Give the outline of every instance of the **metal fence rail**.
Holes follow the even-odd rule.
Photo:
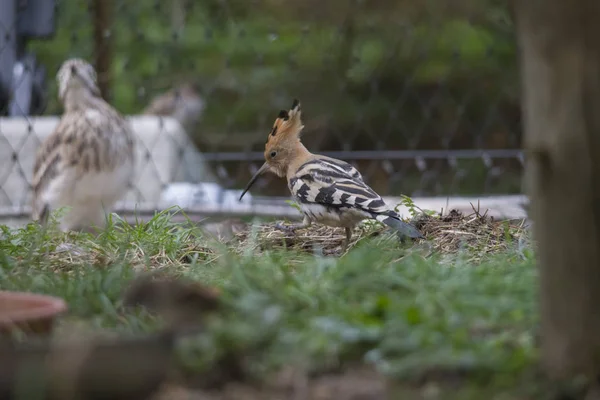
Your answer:
[[[61,114],[53,76],[64,59],[75,56],[88,59],[97,67],[103,96],[125,115],[144,114],[173,117],[185,131],[186,139],[158,145],[161,127],[159,122],[141,151],[139,188],[127,201],[149,204],[147,186],[163,192],[174,182],[213,182],[226,189],[240,189],[260,164],[266,136],[279,109],[288,108],[293,98],[302,100],[305,129],[303,140],[309,149],[346,160],[358,166],[368,183],[384,196],[486,195],[520,193],[522,165],[519,90],[513,30],[507,9],[491,0],[446,2],[346,1],[233,0],[200,2],[177,0],[171,2],[110,0],[94,1],[62,0],[56,2],[56,34],[42,42],[32,38],[26,47],[50,73],[43,115]],[[0,201],[5,209],[24,210],[29,200],[27,192],[31,177],[31,159],[41,137],[39,118],[29,115],[19,128],[0,121]],[[260,196],[288,196],[284,181],[268,176],[256,185],[253,193]],[[3,52],[14,52],[15,41],[0,41],[0,60]],[[9,102],[0,95],[0,115],[9,115]],[[0,23],[0,37],[15,29]],[[188,155],[195,147],[200,155]],[[153,202],[161,196],[152,191]],[[0,75],[6,81],[6,66]]]

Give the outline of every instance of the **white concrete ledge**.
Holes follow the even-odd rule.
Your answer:
[[[470,214],[474,212],[473,207],[483,215],[487,210],[487,215],[496,219],[520,219],[528,217],[522,205],[528,201],[526,195],[497,195],[495,196],[449,197],[420,197],[412,199],[415,205],[423,209],[446,213],[453,209],[460,211],[466,215]],[[395,197],[383,197],[388,204],[400,204],[401,198]],[[399,208],[399,213],[404,216],[408,215],[409,210],[405,205]]]
[[[424,210],[443,211],[445,215],[450,209],[456,209],[467,215],[474,212],[472,205],[477,209],[479,200],[479,212],[499,220],[508,219],[524,219],[528,217],[521,205],[526,201],[526,197],[521,195],[505,195],[503,196],[462,197],[433,197],[413,198],[414,204]],[[236,217],[264,217],[287,218],[293,220],[301,220],[301,215],[299,211],[285,203],[284,199],[266,198],[254,198],[253,203],[223,204],[197,204],[182,208],[187,215],[194,220],[209,217],[225,218]],[[151,217],[154,213],[163,209],[141,206],[130,203],[121,203],[121,207],[115,210],[119,215],[128,216],[136,214],[144,219]],[[29,206],[20,208],[12,207],[0,207],[0,224],[3,219],[27,219],[29,215]],[[410,217],[408,207],[401,206],[398,210],[403,217]],[[390,204],[396,204],[401,200],[398,198],[384,198]]]

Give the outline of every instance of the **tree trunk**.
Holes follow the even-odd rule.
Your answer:
[[[568,378],[579,372],[593,379],[600,374],[600,22],[600,0],[515,0],[514,4],[517,22],[523,90],[523,106],[525,135],[524,146],[527,157],[525,172],[526,186],[531,203],[531,216],[534,223],[533,232],[538,248],[537,253],[540,272],[541,341],[542,363],[552,378]]]

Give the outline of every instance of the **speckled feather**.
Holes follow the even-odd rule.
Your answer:
[[[88,196],[92,200],[102,201],[105,208],[110,208],[118,198],[124,194],[132,174],[134,149],[133,134],[129,123],[112,107],[101,98],[95,80],[95,73],[90,65],[83,60],[73,59],[65,62],[57,75],[60,97],[64,105],[64,112],[59,123],[53,132],[42,144],[37,152],[33,175],[33,197],[32,218],[46,221],[48,210],[67,205],[75,207],[80,203],[87,203],[82,197]],[[108,186],[86,194],[83,182],[90,177],[101,178]],[[98,223],[100,213],[95,209],[90,219]],[[81,188],[76,194],[75,187]],[[63,183],[57,186],[58,179]],[[58,190],[62,193],[54,193]]]

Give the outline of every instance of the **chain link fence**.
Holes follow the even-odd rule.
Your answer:
[[[165,192],[176,182],[207,182],[225,189],[241,189],[262,162],[265,139],[279,110],[289,108],[294,97],[302,101],[305,126],[303,141],[310,150],[353,162],[361,171],[366,181],[383,196],[491,195],[520,193],[522,169],[519,88],[514,31],[505,3],[492,0],[411,1],[373,0],[241,0],[173,1],[62,0],[56,2],[56,34],[48,40],[29,40],[27,47],[48,72],[43,114],[56,116],[63,112],[57,98],[54,75],[63,61],[74,56],[87,59],[97,67],[103,96],[125,115],[147,114],[145,118],[133,117],[140,143],[137,181],[127,201],[159,206]],[[0,206],[24,209],[28,205],[34,153],[41,140],[59,120],[31,116],[0,119]],[[264,178],[254,186],[253,195],[288,197],[286,182],[273,176]],[[0,114],[8,116],[7,101],[0,103]],[[6,37],[9,27],[0,25],[0,34]],[[152,116],[172,117],[177,123]]]

